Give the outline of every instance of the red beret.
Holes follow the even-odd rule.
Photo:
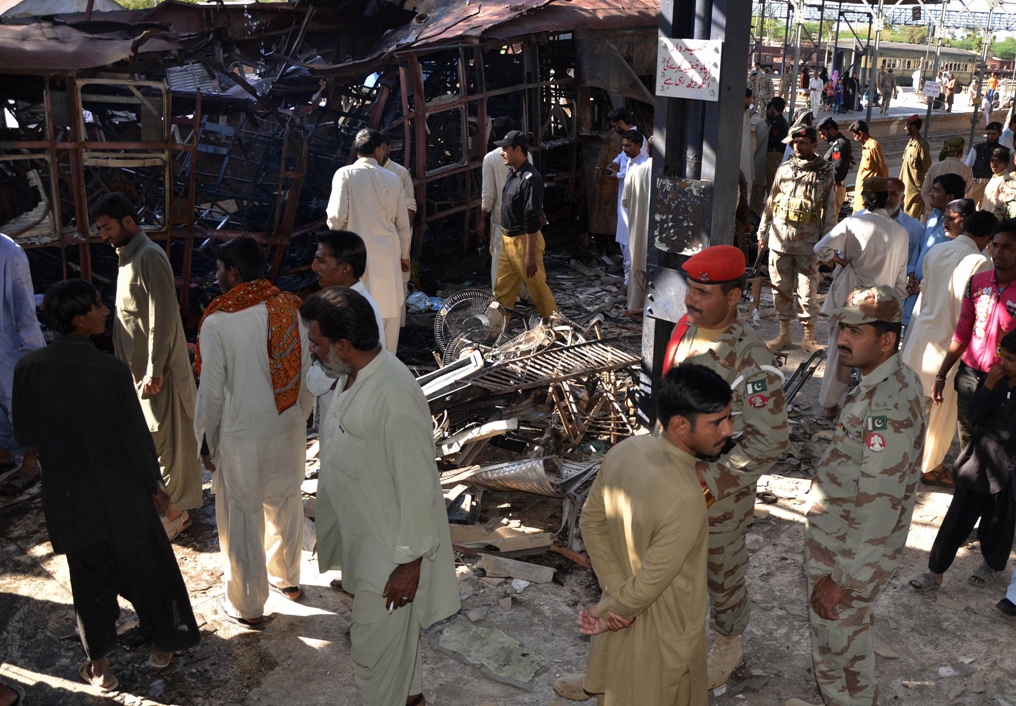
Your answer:
[[[682,265],[682,269],[686,272],[691,280],[701,283],[710,284],[721,284],[737,280],[746,273],[746,256],[739,248],[728,245],[716,245],[705,249],[692,256]]]

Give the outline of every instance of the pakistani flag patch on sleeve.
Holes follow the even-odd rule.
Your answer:
[[[765,394],[768,389],[766,379],[759,379],[761,380],[751,381],[746,383],[746,393],[748,396],[748,403],[751,407],[756,408],[765,407],[769,401],[769,397]]]

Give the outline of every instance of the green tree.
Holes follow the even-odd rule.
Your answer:
[[[1016,58],[1016,38],[1010,37],[1000,41],[994,41],[992,44],[992,52],[995,57],[1005,60],[1011,60]]]

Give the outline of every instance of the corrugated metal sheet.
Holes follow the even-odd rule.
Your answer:
[[[140,54],[151,54],[181,50],[174,33],[149,30],[138,32],[139,36],[134,37],[129,29],[92,34],[86,33],[69,26],[45,22],[29,25],[0,24],[0,65],[4,73],[43,73],[53,71],[69,71],[108,66],[121,61],[133,59]]]
[[[81,13],[86,12],[88,0],[0,0],[0,16],[11,18],[24,18]],[[94,0],[93,12],[97,13],[119,11],[125,9],[113,0]]]

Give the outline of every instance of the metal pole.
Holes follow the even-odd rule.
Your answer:
[[[815,69],[817,72],[820,60],[823,66],[826,66],[825,55],[821,53],[822,37],[824,17],[825,0],[822,0],[820,7],[820,13],[818,35],[815,53]],[[814,116],[816,119],[817,124],[817,116]]]
[[[803,3],[794,7],[795,45],[795,52],[793,70],[790,85],[789,110],[790,121],[792,124],[794,115],[797,93],[797,85],[799,77],[801,46],[802,25],[803,19]]]
[[[994,8],[990,8],[988,18],[987,25],[983,32],[981,61],[977,84],[977,95],[971,120],[971,126],[968,144],[968,149],[972,149],[973,147],[980,105],[984,76],[986,69],[986,56],[990,45],[991,35],[991,30]]]
[[[879,0],[876,17],[874,22],[875,30],[875,41],[873,50],[871,56],[870,73],[871,77],[869,83],[868,95],[869,97],[866,113],[866,121],[870,130],[871,126],[871,117],[874,93],[875,93],[879,54],[880,38],[884,25],[884,0]]]
[[[942,34],[944,34],[944,18],[948,0],[945,0],[941,7],[940,21],[935,31],[936,39],[936,51],[933,72],[934,80],[938,79],[942,42]],[[929,98],[928,106],[924,126],[924,138],[928,139],[934,102],[935,98]]]
[[[787,6],[787,15],[785,25],[783,48],[783,53],[781,59],[781,76],[787,73],[787,54],[789,49],[791,38],[791,22],[792,2],[788,1]]]
[[[842,79],[843,69],[842,64],[837,65],[838,41],[840,30],[840,24],[842,12],[842,0],[840,0],[838,5],[836,26],[832,59],[833,68],[840,71],[840,76]]]

